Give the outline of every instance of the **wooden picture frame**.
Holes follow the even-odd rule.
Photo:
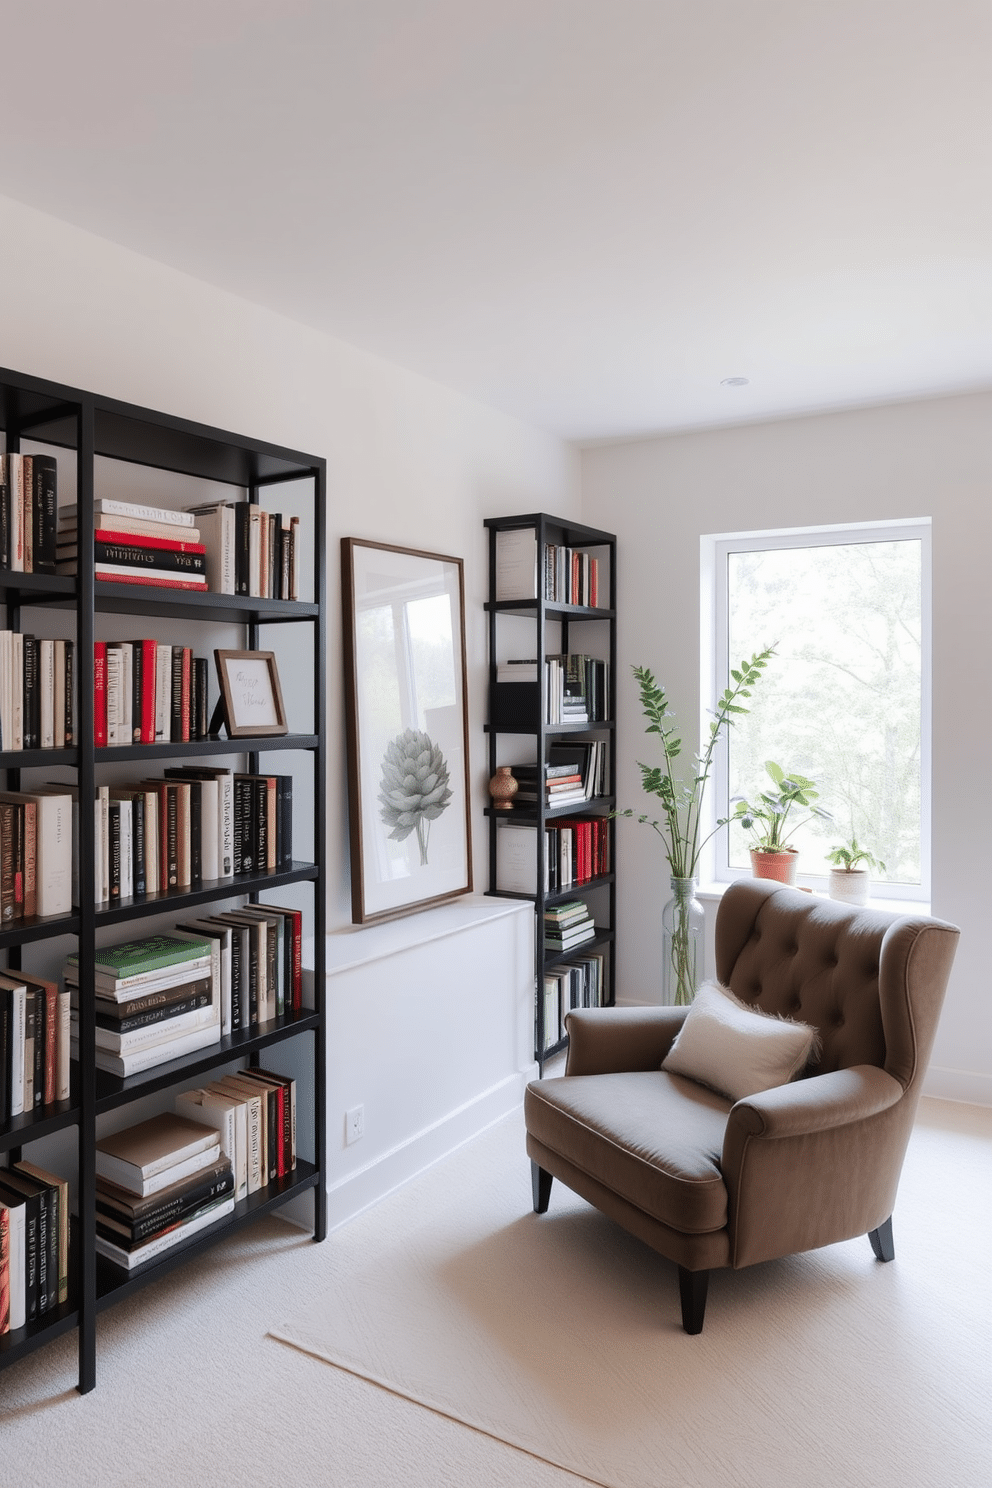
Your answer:
[[[472,892],[469,748],[463,559],[354,538],[343,538],[341,546],[353,923],[365,924],[409,914]]]
[[[269,737],[286,735],[288,731],[275,654],[270,651],[218,650],[214,652],[220,690],[220,708],[229,738]]]

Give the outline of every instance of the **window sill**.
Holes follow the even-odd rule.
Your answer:
[[[906,915],[931,915],[931,903],[923,900],[907,900],[881,897],[869,899],[866,907]],[[695,895],[701,902],[719,902],[731,882],[713,882],[700,883]],[[813,897],[826,900],[829,896],[825,889],[810,889],[802,885],[796,885],[802,891],[811,893]]]

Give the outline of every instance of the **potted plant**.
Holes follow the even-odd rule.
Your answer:
[[[657,684],[651,670],[636,666],[631,668],[639,687],[642,710],[647,721],[646,733],[659,735],[664,756],[664,766],[649,766],[639,762],[643,790],[660,798],[663,812],[662,819],[651,819],[646,812],[636,816],[640,823],[649,825],[661,837],[670,869],[673,898],[663,911],[663,992],[666,1002],[681,1005],[691,1003],[702,968],[700,952],[703,930],[703,915],[695,895],[700,851],[712,833],[700,840],[702,799],[712,766],[713,753],[720,734],[733,723],[735,716],[749,712],[744,703],[773,653],[771,647],[731,670],[732,683],[719,699],[709,724],[709,738],[705,749],[695,756],[689,780],[675,777],[675,762],[683,748],[663,685]],[[635,817],[632,808],[611,813],[613,817]]]
[[[870,882],[869,868],[885,873],[886,865],[857,843],[856,838],[853,834],[849,841],[831,849],[826,856],[828,861],[835,865],[830,872],[829,897],[842,902],[858,905],[867,904]]]
[[[761,792],[753,804],[743,797],[734,797],[735,813],[718,824],[737,821],[752,834],[751,855],[753,876],[772,879],[792,885],[795,881],[798,853],[788,840],[799,828],[814,817],[831,820],[830,813],[813,804],[820,795],[813,782],[796,772],[788,773],[774,761],[765,761],[765,769],[772,782],[773,789]],[[809,810],[810,815],[795,821],[786,830],[786,824],[793,806]]]

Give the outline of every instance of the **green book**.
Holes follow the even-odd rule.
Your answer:
[[[166,934],[158,934],[114,946],[102,947],[97,950],[94,969],[119,980],[145,972],[161,969],[208,955],[211,949],[211,942],[204,939],[182,938]],[[78,956],[74,954],[67,957],[67,965],[78,965]]]

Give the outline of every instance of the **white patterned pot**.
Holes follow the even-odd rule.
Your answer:
[[[868,901],[870,881],[868,870],[856,868],[852,869],[832,868],[830,872],[829,887],[829,898],[854,905],[864,905]]]

